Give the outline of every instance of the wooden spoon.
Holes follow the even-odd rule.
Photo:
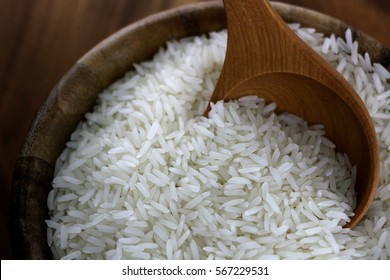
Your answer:
[[[327,62],[298,37],[285,23],[273,9],[267,0],[224,0],[225,11],[227,16],[228,38],[226,58],[220,77],[210,101],[214,103],[219,100],[230,100],[249,95],[256,95],[262,98],[267,102],[275,102],[277,106],[277,112],[287,112],[300,116],[311,124],[323,124],[328,138],[336,144],[338,150],[347,154],[352,163],[357,166],[357,180],[355,188],[357,192],[357,205],[354,211],[355,215],[346,226],[353,227],[362,219],[373,199],[379,181],[379,151],[373,123],[363,102],[348,82]]]

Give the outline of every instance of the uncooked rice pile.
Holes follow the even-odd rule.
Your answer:
[[[351,217],[355,201],[353,188],[357,172],[346,156],[335,152],[335,145],[325,138],[322,125],[308,126],[303,120],[287,114],[275,115],[275,104],[265,104],[256,97],[247,97],[234,102],[214,104],[208,118],[202,116],[220,73],[226,46],[226,31],[170,42],[149,61],[140,64],[101,94],[95,107],[79,125],[57,163],[52,190],[47,198],[51,217],[48,221],[48,241],[55,258],[70,259],[390,259],[390,171],[390,87],[386,80],[390,78],[389,72],[382,66],[371,62],[368,54],[358,55],[358,43],[353,41],[350,29],[344,38],[326,37],[309,28],[301,28],[296,23],[289,26],[343,74],[359,93],[374,120],[380,147],[381,169],[380,185],[371,208],[360,224],[352,230],[341,228]]]

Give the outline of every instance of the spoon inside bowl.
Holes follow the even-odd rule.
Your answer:
[[[346,226],[351,228],[359,222],[368,209],[373,199],[379,179],[379,151],[374,126],[365,105],[350,84],[326,61],[294,33],[273,9],[268,0],[224,0],[227,21],[228,37],[226,57],[221,74],[210,101],[214,103],[220,100],[231,100],[250,95],[256,95],[262,98],[267,102],[275,102],[277,106],[277,112],[288,112],[304,118],[309,124],[323,124],[328,138],[336,144],[337,150],[347,154],[352,163],[357,166],[357,176],[355,188],[357,192],[357,204],[350,222]]]

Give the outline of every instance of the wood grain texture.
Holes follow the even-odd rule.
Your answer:
[[[17,178],[14,182],[15,189],[13,191],[15,195],[24,199],[15,200],[14,210],[11,216],[13,228],[21,229],[13,232],[12,241],[19,246],[13,246],[14,250],[14,257],[19,258],[25,258],[23,256],[42,256],[41,258],[49,259],[51,254],[50,250],[47,245],[46,238],[46,226],[43,220],[48,218],[48,211],[40,206],[42,201],[35,199],[38,197],[45,197],[51,187],[50,181],[54,171],[53,166],[42,160],[31,157],[19,158],[15,173],[15,178]],[[41,223],[37,223],[36,220],[41,220]]]
[[[311,124],[323,124],[328,138],[334,143],[339,151],[347,154],[353,165],[357,166],[358,173],[356,178],[357,204],[350,222],[345,226],[353,227],[362,219],[374,198],[379,180],[380,163],[379,158],[379,149],[373,122],[365,105],[354,89],[337,70],[305,43],[286,25],[284,20],[276,13],[268,1],[260,0],[247,0],[238,3],[234,0],[223,0],[227,17],[228,31],[227,52],[221,75],[211,98],[212,103],[222,100],[236,100],[242,97],[255,94],[269,103],[276,103],[278,112],[286,112],[299,116]],[[317,14],[314,21],[324,26],[333,25],[339,28],[340,24],[322,14]],[[297,9],[277,5],[279,13],[286,15]],[[301,23],[301,19],[306,21],[307,13],[304,9],[300,19],[298,12],[293,20]]]
[[[12,258],[10,250],[8,226],[9,220],[9,201],[11,180],[16,160],[35,114],[53,87],[66,72],[84,53],[110,34],[134,21],[159,11],[189,3],[203,2],[199,0],[150,0],[146,1],[130,0],[82,0],[0,0],[0,141],[0,168],[1,202],[0,231],[1,259]],[[337,17],[371,35],[386,45],[390,47],[390,38],[388,28],[390,24],[390,6],[388,0],[330,0],[326,1],[318,0],[283,0],[286,2],[308,7]]]

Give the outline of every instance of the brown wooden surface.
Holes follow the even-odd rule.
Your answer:
[[[1,259],[7,259],[12,258],[9,242],[8,224],[10,188],[15,161],[33,118],[40,105],[44,100],[51,89],[80,56],[97,43],[120,28],[138,19],[156,12],[188,3],[196,3],[202,0],[68,0],[0,0],[0,170],[1,204],[0,237]],[[386,0],[285,0],[281,2],[291,3],[311,8],[331,15],[359,28],[380,41],[386,46],[390,47],[390,31],[385,28],[390,26],[390,2]]]
[[[326,135],[336,146],[338,150],[346,154],[359,171],[356,180],[357,202],[354,214],[347,226],[352,228],[357,225],[366,213],[375,195],[379,179],[380,164],[378,143],[376,138],[375,129],[367,108],[348,81],[333,67],[293,33],[285,23],[283,19],[276,14],[268,1],[248,0],[241,2],[234,0],[224,0],[228,28],[228,39],[226,56],[221,74],[211,99],[214,103],[220,100],[235,100],[245,96],[254,94],[268,102],[277,104],[277,112],[288,112],[303,118],[310,124],[324,124]],[[312,20],[321,19],[323,25],[332,26],[327,17],[320,14],[315,14]],[[262,63],[241,63],[254,61]]]

